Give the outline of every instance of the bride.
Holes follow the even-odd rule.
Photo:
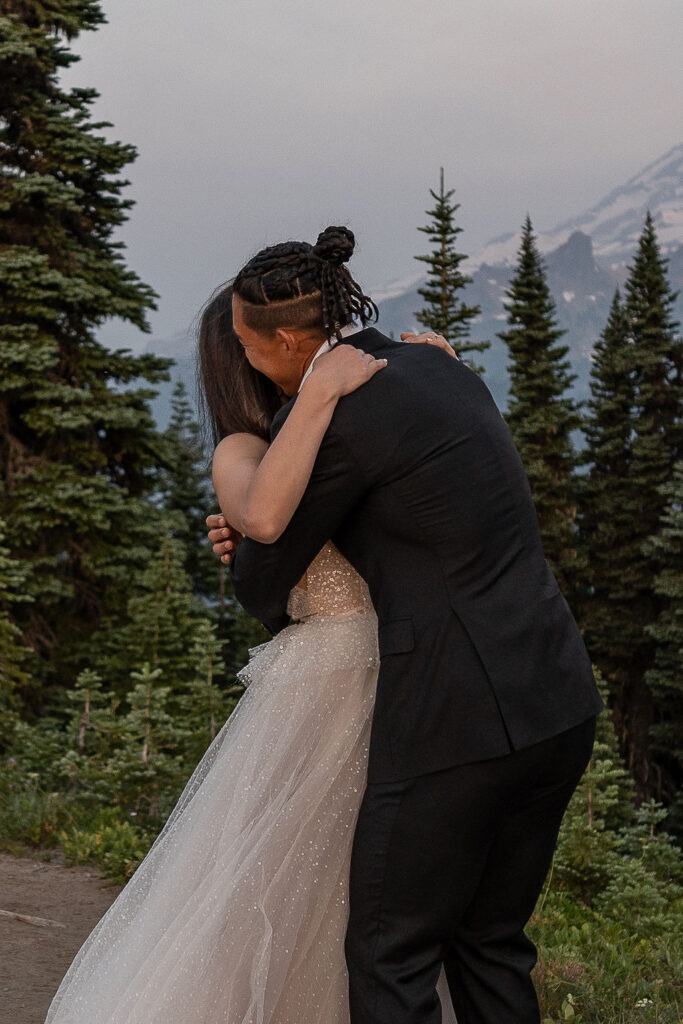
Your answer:
[[[377,620],[365,582],[330,542],[321,550],[290,595],[288,611],[294,621],[270,641],[252,650],[249,662],[238,674],[246,691],[197,766],[144,860],[77,952],[50,1005],[44,1024],[349,1024],[348,981],[344,952],[351,845],[364,788],[378,663]],[[360,387],[386,364],[343,343],[317,359],[279,436],[268,446],[268,427],[281,399],[274,385],[250,366],[232,327],[232,291],[226,286],[207,304],[200,322],[199,352],[204,398],[214,434],[213,481],[221,509],[234,529],[264,544],[279,538],[299,503],[338,398]],[[457,1024],[443,969],[436,987],[443,1007],[443,1024]]]

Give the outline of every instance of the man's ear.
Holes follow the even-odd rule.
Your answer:
[[[299,344],[299,339],[297,334],[294,330],[286,328],[278,327],[274,333],[274,340],[279,344],[283,345],[287,348],[289,356],[295,355],[298,350]]]

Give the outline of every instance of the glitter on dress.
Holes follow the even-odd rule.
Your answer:
[[[271,640],[250,651],[250,662],[237,674],[247,689],[196,768],[144,860],[78,951],[50,1005],[45,1024],[349,1024],[348,979],[344,954],[349,866],[354,829],[366,781],[369,738],[378,670],[377,621],[366,584],[332,544],[328,542],[307,570],[306,587],[292,590],[287,611],[296,620]],[[437,989],[444,1008],[443,1024],[457,1024],[442,968]]]

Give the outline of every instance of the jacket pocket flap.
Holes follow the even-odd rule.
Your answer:
[[[412,618],[403,618],[378,623],[378,637],[380,657],[390,654],[407,652],[413,650],[415,642],[413,622]]]

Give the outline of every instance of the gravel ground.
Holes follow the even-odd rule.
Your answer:
[[[0,851],[0,1024],[42,1024],[50,1002],[73,957],[93,927],[115,899],[122,887],[113,884],[94,866],[64,866],[61,852],[54,850],[50,862],[42,861],[30,853],[19,857]],[[48,922],[43,925],[22,920],[1,911],[33,917]]]

